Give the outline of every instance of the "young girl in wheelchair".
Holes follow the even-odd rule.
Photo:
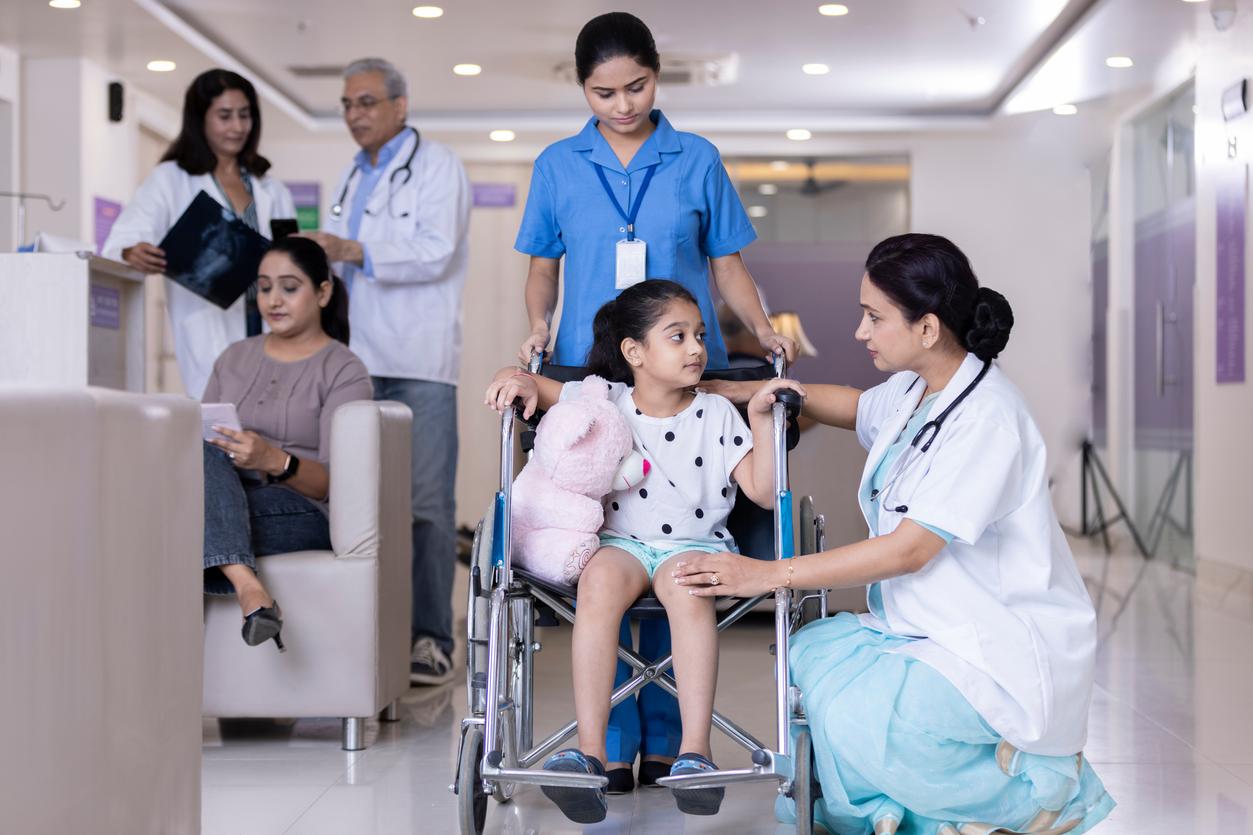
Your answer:
[[[705,325],[695,299],[684,287],[666,280],[648,280],[626,290],[596,313],[588,369],[612,383],[610,396],[631,425],[637,448],[653,466],[643,484],[607,496],[601,546],[583,571],[577,587],[578,605],[572,640],[573,678],[579,746],[554,753],[544,764],[546,770],[603,775],[619,625],[626,610],[650,588],[663,605],[672,628],[674,668],[682,726],[681,753],[670,768],[672,776],[712,770],[710,735],[718,659],[714,601],[676,583],[674,572],[687,555],[737,550],[725,524],[739,489],[761,507],[773,508],[773,459],[771,409],[777,388],[789,387],[804,393],[796,382],[777,380],[764,384],[748,404],[749,427],[726,398],[695,390],[706,366]],[[525,418],[571,394],[580,383],[563,384],[514,368],[501,370],[487,391],[486,403],[501,412],[520,398]],[[574,823],[593,823],[605,819],[608,807],[604,789],[544,786],[543,790]],[[685,813],[711,815],[719,811],[723,788],[674,790],[678,808]],[[719,579],[711,573],[703,583],[717,586]]]

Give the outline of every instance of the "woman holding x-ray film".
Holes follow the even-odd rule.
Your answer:
[[[863,316],[856,333],[877,368],[893,376],[868,391],[808,383],[804,413],[822,423],[855,431],[869,454],[857,493],[871,535],[869,539],[782,563],[751,560],[734,554],[700,555],[679,567],[674,580],[699,595],[755,596],[783,583],[802,589],[867,586],[869,614],[824,618],[800,630],[791,642],[790,665],[808,717],[822,792],[815,814],[832,832],[916,833],[928,835],[986,835],[993,832],[1080,833],[1100,822],[1115,805],[1083,756],[1097,637],[1094,609],[1051,505],[1043,441],[1020,393],[993,362],[1007,343],[1014,316],[1005,298],[979,284],[964,253],[943,237],[910,233],[883,241],[870,253],[859,293]],[[706,388],[742,403],[761,384],[709,383]]]

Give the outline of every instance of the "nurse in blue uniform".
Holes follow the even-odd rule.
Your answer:
[[[774,332],[739,252],[757,236],[714,145],[697,135],[677,131],[654,105],[660,61],[652,35],[642,21],[627,13],[610,13],[591,20],[578,35],[575,52],[578,79],[593,115],[579,134],[551,145],[536,160],[527,204],[515,248],[531,257],[524,298],[532,332],[519,351],[522,362],[550,346],[550,321],[557,302],[560,260],[566,258],[562,312],[551,361],[560,365],[584,366],[591,343],[594,312],[625,288],[641,280],[664,278],[683,284],[698,300],[707,329],[708,368],[728,367],[710,289],[710,273],[722,299],[756,336],[764,353],[781,352],[793,358],[794,342]],[[654,786],[656,777],[667,775],[681,737],[677,702],[658,687],[649,684],[637,699],[625,700],[611,713],[607,743],[610,794],[634,788],[631,766],[639,754],[641,784]],[[641,623],[640,652],[656,659],[669,653],[669,633],[664,620]],[[619,662],[618,683],[627,677],[627,666]],[[629,624],[624,620],[622,639],[630,645]]]

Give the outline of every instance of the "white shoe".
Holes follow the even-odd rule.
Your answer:
[[[442,685],[453,679],[453,667],[451,659],[443,651],[433,638],[424,636],[417,639],[412,648],[410,682],[416,685]]]

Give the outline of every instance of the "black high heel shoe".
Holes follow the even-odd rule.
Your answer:
[[[273,601],[269,607],[262,607],[254,610],[245,616],[241,632],[244,642],[250,646],[257,646],[272,638],[280,652],[285,652],[285,647],[281,638],[282,614],[277,602]]]

